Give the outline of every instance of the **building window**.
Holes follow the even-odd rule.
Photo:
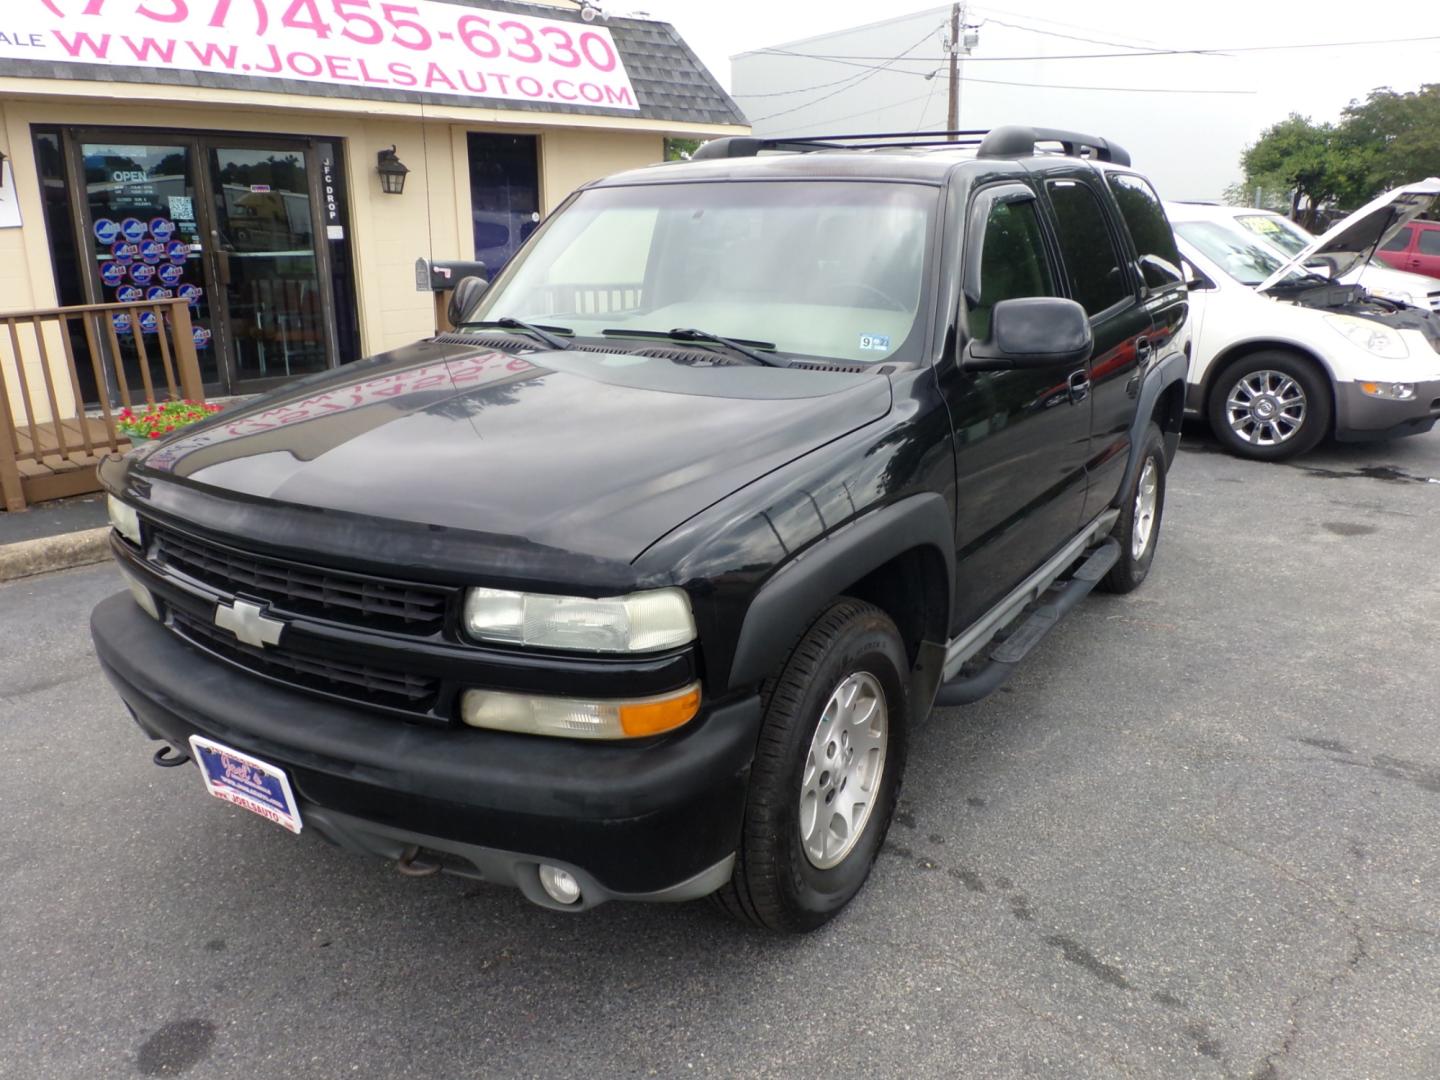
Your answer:
[[[474,240],[477,260],[483,262],[492,277],[504,266],[540,222],[537,141],[535,136],[470,133],[467,140]]]

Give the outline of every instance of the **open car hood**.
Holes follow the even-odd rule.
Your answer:
[[[1334,263],[1331,279],[1337,280],[1356,267],[1362,266],[1372,258],[1376,250],[1416,217],[1430,209],[1440,195],[1440,178],[1433,177],[1388,191],[1343,219],[1292,258],[1256,287],[1260,291],[1266,291],[1295,271],[1322,257]]]

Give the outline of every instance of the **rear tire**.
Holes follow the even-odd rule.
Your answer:
[[[717,904],[732,916],[770,930],[793,933],[811,930],[830,920],[860,891],[890,826],[904,768],[908,717],[908,662],[904,643],[894,623],[880,608],[843,597],[825,610],[793,649],[782,668],[762,689],[765,714],[751,776],[741,840],[731,881],[713,896]]]
[[[1128,593],[1139,587],[1148,575],[1158,543],[1166,493],[1167,473],[1164,439],[1159,427],[1153,422],[1147,426],[1140,449],[1139,464],[1129,486],[1122,497],[1121,514],[1111,534],[1121,546],[1120,558],[1097,586],[1104,591],[1116,594]]]
[[[1311,360],[1291,352],[1264,349],[1227,364],[1212,383],[1207,411],[1210,425],[1218,441],[1233,454],[1255,460],[1279,461],[1314,449],[1330,430],[1333,410],[1331,389],[1327,375]]]

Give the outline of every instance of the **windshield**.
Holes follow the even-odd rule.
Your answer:
[[[1314,237],[1298,225],[1278,215],[1262,214],[1238,215],[1235,220],[1244,228],[1282,250],[1286,255],[1295,256],[1314,241]]]
[[[1248,286],[1256,286],[1282,267],[1284,261],[1273,249],[1239,228],[1208,221],[1175,222],[1174,230],[1231,277]],[[1304,276],[1293,272],[1286,280]]]
[[[729,182],[659,184],[591,189],[549,221],[487,291],[466,321],[518,319],[587,337],[613,331],[608,340],[620,341],[627,332],[667,333],[675,329],[695,329],[803,357],[857,364],[919,359],[924,327],[925,273],[939,188],[899,182]]]

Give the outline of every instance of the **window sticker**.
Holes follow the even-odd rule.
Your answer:
[[[889,335],[867,334],[861,334],[859,340],[859,350],[864,351],[878,351],[889,352],[891,347],[891,341]]]
[[[176,221],[195,222],[195,215],[192,197],[188,196],[169,196],[168,201],[171,218]]]

